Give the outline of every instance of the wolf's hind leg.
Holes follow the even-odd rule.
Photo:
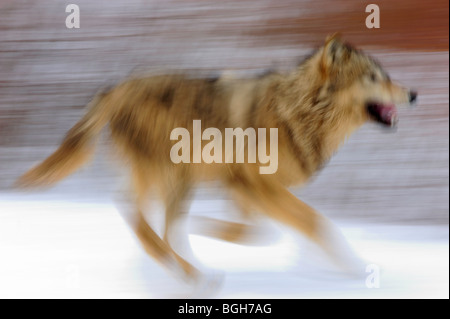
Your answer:
[[[175,252],[149,225],[145,219],[143,212],[146,195],[147,197],[150,186],[150,176],[148,172],[144,172],[135,167],[132,171],[132,179],[136,206],[134,214],[130,214],[123,216],[131,226],[146,252],[158,262],[176,274],[180,275],[187,280],[196,280],[200,273],[197,269]]]
[[[197,261],[191,247],[189,239],[189,235],[187,228],[186,218],[189,208],[189,204],[186,199],[189,193],[191,186],[190,180],[186,178],[186,174],[175,174],[171,174],[172,179],[165,179],[165,181],[159,184],[162,198],[165,206],[165,222],[163,236],[164,242],[171,247],[185,258],[192,261]]]
[[[164,241],[169,244],[169,241],[173,239],[177,235],[179,235],[179,231],[177,223],[182,215],[186,214],[189,207],[188,203],[186,202],[186,198],[189,192],[191,184],[185,179],[181,178],[180,179],[174,180],[161,187],[161,193],[165,207],[165,221],[163,237]]]
[[[163,200],[166,208],[165,213],[165,225],[163,237],[164,243],[182,256],[175,254],[179,259],[180,264],[185,268],[185,271],[190,271],[190,268],[194,268],[196,272],[195,277],[195,284],[196,288],[194,293],[197,297],[206,296],[211,296],[221,285],[223,278],[223,272],[206,268],[199,262],[194,253],[190,244],[187,228],[188,225],[186,217],[188,211],[189,205],[185,200],[191,187],[191,182],[186,171],[179,171],[171,174],[165,174],[164,182],[159,184]],[[185,264],[186,262],[181,256],[194,263],[199,268],[195,268],[190,264]]]
[[[170,270],[184,275],[185,279],[191,280],[196,280],[199,275],[199,271],[193,266],[175,252],[172,249],[167,243],[163,241],[147,223],[140,209],[138,212],[138,220],[135,229],[134,229],[137,236],[141,242],[146,252]]]

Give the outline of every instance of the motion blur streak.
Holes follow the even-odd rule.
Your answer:
[[[76,1],[81,13],[81,29],[66,29],[65,4],[47,0],[37,2],[0,0],[0,297],[184,297],[188,291],[159,268],[138,248],[116,212],[125,201],[118,199],[122,193],[121,173],[107,159],[107,139],[101,140],[93,163],[52,189],[37,193],[18,193],[10,189],[14,180],[28,168],[54,151],[64,135],[82,116],[86,104],[99,89],[114,85],[131,73],[160,73],[169,70],[199,72],[211,77],[226,69],[237,75],[255,75],[267,68],[289,70],[322,44],[327,34],[342,31],[344,38],[378,59],[394,80],[419,91],[419,106],[412,111],[399,109],[398,131],[386,133],[374,125],[367,125],[357,132],[309,185],[301,190],[293,189],[294,194],[337,223],[357,253],[383,270],[379,289],[367,289],[365,279],[350,280],[324,272],[319,256],[307,249],[297,249],[301,240],[283,229],[273,229],[274,243],[267,247],[243,247],[191,236],[194,253],[207,265],[226,271],[228,276],[217,297],[448,297],[449,130],[448,1],[377,1],[381,11],[381,29],[370,30],[365,27],[365,5],[357,1],[212,1]],[[189,214],[228,220],[235,211],[219,185],[208,184],[198,189]],[[152,201],[151,222],[161,224],[159,204]]]

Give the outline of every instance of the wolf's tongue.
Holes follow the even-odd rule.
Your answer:
[[[369,113],[378,121],[382,123],[390,126],[394,126],[398,121],[397,110],[394,104],[390,103],[386,104],[376,103],[371,103],[368,107]]]

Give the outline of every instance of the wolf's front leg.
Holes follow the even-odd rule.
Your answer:
[[[230,187],[240,194],[241,199],[245,201],[247,205],[255,208],[269,217],[297,230],[306,236],[323,249],[333,262],[343,270],[352,273],[360,271],[360,267],[359,258],[354,254],[344,238],[336,227],[326,218],[320,214],[307,204],[297,198],[291,193],[280,183],[273,179],[259,175],[248,178],[240,176],[229,183]]]

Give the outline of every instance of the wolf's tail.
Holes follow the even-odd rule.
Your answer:
[[[87,162],[90,158],[94,150],[94,143],[102,128],[106,125],[110,118],[105,96],[108,93],[99,93],[88,105],[88,111],[84,117],[70,129],[59,148],[51,155],[41,163],[31,169],[23,175],[16,181],[15,186],[22,188],[41,187],[51,186],[74,172]]]

